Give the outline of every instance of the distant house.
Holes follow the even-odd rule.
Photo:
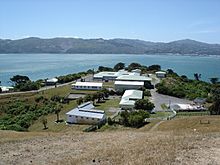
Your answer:
[[[2,93],[5,93],[10,91],[14,89],[14,87],[6,86],[0,86]]]
[[[165,78],[166,76],[166,72],[162,71],[158,71],[156,72],[155,73],[157,78]]]
[[[135,69],[130,72],[137,73],[137,75],[140,75],[141,74],[141,70],[139,69]]]
[[[81,90],[101,90],[103,87],[103,83],[91,82],[77,82],[74,84],[72,84],[72,89]]]
[[[197,111],[206,110],[204,107],[200,106],[193,105],[189,104],[182,104],[174,103],[176,104],[172,104],[171,103],[170,108],[175,110],[176,111]]]
[[[58,79],[56,78],[50,78],[52,79],[47,79],[46,81],[46,85],[56,85],[58,83]]]
[[[77,107],[66,113],[67,117],[67,123],[74,124],[96,124],[100,122],[102,122],[106,120],[106,116],[104,112],[104,111],[99,110],[95,110],[93,104],[91,102],[87,102],[83,104],[82,104]]]
[[[124,110],[133,110],[135,106],[135,101],[138,100],[143,99],[143,91],[137,90],[126,90],[123,95],[121,100],[119,104],[120,108]]]
[[[117,72],[100,72],[94,75],[93,78],[95,80],[105,81],[109,81],[109,80],[113,81],[118,77],[124,75],[140,75],[139,73],[133,72],[129,72],[125,70],[120,70]]]
[[[120,91],[120,92],[131,89],[139,89],[143,87],[144,87],[144,82],[134,81],[115,81],[114,85],[115,89],[115,91]]]

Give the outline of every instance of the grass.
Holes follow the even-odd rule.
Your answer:
[[[109,99],[104,101],[106,102],[102,103],[97,103],[96,106],[97,109],[104,110],[107,116],[110,116],[114,114],[114,112],[115,114],[114,109],[119,108],[119,104],[120,100],[119,98],[114,98],[116,99]]]
[[[178,118],[168,121],[164,122],[158,127],[158,131],[169,131],[171,130],[177,132],[190,132],[195,130],[198,132],[203,133],[216,132],[220,132],[220,116],[192,116],[194,117],[182,118]],[[210,124],[206,124],[208,120]],[[203,123],[205,124],[201,124],[200,121]]]
[[[171,112],[167,112],[163,111],[165,112],[160,111],[162,112],[157,112],[154,114],[150,114],[150,118],[164,118],[169,116],[173,113]]]
[[[219,164],[219,159],[220,155],[219,151],[220,145],[220,116],[203,116],[199,117],[178,118],[170,121],[165,121],[159,125],[154,131],[148,131],[159,121],[155,121],[139,129],[105,125],[99,132],[82,133],[70,130],[64,133],[38,132],[26,132],[0,131],[0,147],[1,162],[4,164],[131,164],[129,165],[137,164],[141,165],[152,164]],[[200,120],[210,120],[210,124],[200,124]],[[7,137],[12,139],[7,142]]]
[[[210,112],[208,111],[201,111],[197,112],[177,112],[177,116],[175,117],[183,117],[186,116],[184,117],[189,116],[197,116],[210,115]]]

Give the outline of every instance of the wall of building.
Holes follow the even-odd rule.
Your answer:
[[[132,89],[136,90],[134,89],[140,89],[140,88],[144,86],[142,85],[121,85],[115,84],[115,90],[118,91],[122,91]]]
[[[92,118],[88,117],[83,117],[72,115],[67,115],[67,121],[68,123],[77,124],[96,124],[102,120],[104,120],[104,116],[103,119]]]

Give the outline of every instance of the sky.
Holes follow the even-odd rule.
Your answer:
[[[37,37],[46,38],[63,37],[96,38],[112,39],[113,38],[123,38],[138,39],[157,42],[168,42],[183,39],[192,39],[204,42],[213,43],[220,43],[220,0],[0,0],[0,39],[17,39],[29,37]]]

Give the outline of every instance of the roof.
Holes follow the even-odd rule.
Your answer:
[[[15,87],[5,86],[0,86],[0,87],[3,93],[4,92],[8,92],[9,90],[14,88]]]
[[[154,73],[158,74],[166,74],[166,72],[164,71],[158,71]]]
[[[191,106],[193,105],[187,104],[172,104],[171,107],[175,109],[175,108],[183,110],[192,110],[196,107]]]
[[[152,79],[152,78],[144,76],[134,75],[124,75],[117,77],[116,80],[127,80],[130,81],[128,80],[133,81],[151,81]]]
[[[97,86],[95,87],[99,86],[97,87],[102,87],[103,83],[91,82],[76,82],[76,83],[71,85],[76,86]]]
[[[122,105],[133,105],[135,104],[135,100],[138,100],[143,98],[143,91],[137,90],[126,90],[122,97],[122,98],[119,104]]]
[[[143,86],[144,84],[144,82],[134,81],[115,81],[115,85],[132,85]]]
[[[55,83],[59,81],[58,80],[57,78],[50,78],[52,79],[47,79],[46,82],[51,82]]]
[[[104,111],[101,110],[97,110],[93,109],[94,107],[92,103],[88,102],[87,102],[83,104],[82,104],[76,108],[75,108],[65,114],[70,115],[72,115],[76,116],[85,117],[95,118],[102,119],[105,114]]]
[[[111,77],[115,77],[116,78],[123,75],[137,75],[137,73],[127,72],[129,71],[124,70],[120,70],[117,72],[100,72],[94,75],[93,77],[96,78]]]

